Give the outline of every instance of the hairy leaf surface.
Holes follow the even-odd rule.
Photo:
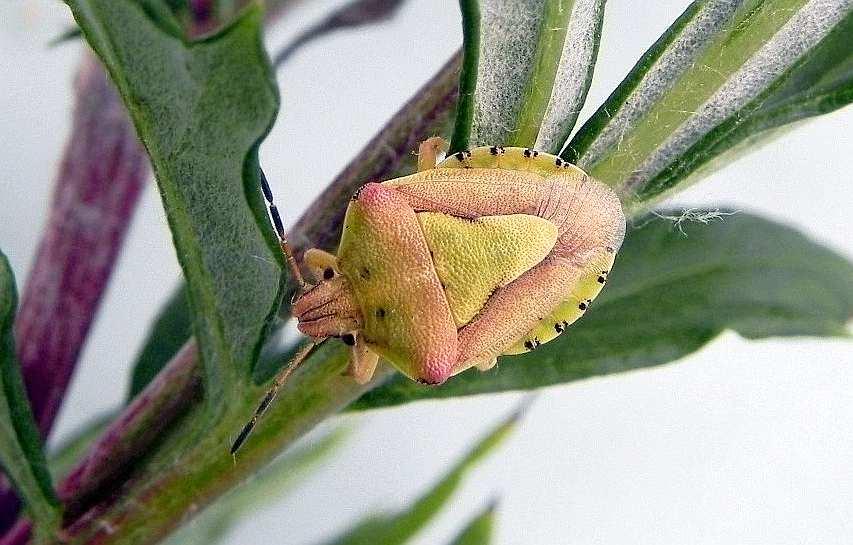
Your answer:
[[[561,150],[575,122],[588,90],[597,54],[605,0],[462,0],[465,64],[461,80],[461,102],[452,146],[453,150],[481,145],[509,145],[528,146],[555,153]]]

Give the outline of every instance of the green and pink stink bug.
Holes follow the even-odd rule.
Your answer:
[[[486,370],[494,366],[498,356],[524,353],[553,339],[584,314],[603,287],[625,233],[625,220],[619,199],[610,188],[556,156],[530,149],[492,146],[459,152],[439,162],[448,144],[440,138],[430,138],[419,146],[418,173],[380,183],[368,183],[357,190],[348,207],[337,256],[313,248],[305,253],[304,263],[318,283],[306,285],[287,245],[268,186],[263,188],[291,267],[304,288],[292,307],[300,331],[315,340],[286,367],[231,449],[237,450],[286,378],[320,342],[336,336],[352,347],[348,372],[359,384],[369,382],[381,357],[407,377],[434,386],[471,367]]]

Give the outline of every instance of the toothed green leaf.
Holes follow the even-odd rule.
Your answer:
[[[166,5],[154,0],[141,3],[128,0],[66,0],[85,36],[106,66],[118,88],[152,160],[180,263],[188,282],[194,334],[200,345],[206,376],[206,398],[219,409],[234,395],[235,386],[248,377],[268,325],[280,303],[282,261],[260,192],[257,148],[273,123],[278,103],[276,87],[260,37],[262,10],[254,3],[226,29],[206,40],[190,43],[184,40]]]

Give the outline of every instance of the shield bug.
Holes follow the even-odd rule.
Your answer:
[[[285,368],[231,449],[235,452],[288,376],[322,340],[335,336],[351,347],[348,373],[361,384],[370,380],[381,357],[406,376],[424,384],[436,385],[473,366],[485,371],[495,365],[498,356],[531,351],[562,333],[570,324],[582,316],[603,287],[625,233],[625,220],[619,199],[610,188],[557,156],[526,148],[488,146],[462,151],[441,160],[448,143],[433,137],[420,145],[417,174],[362,186],[349,202],[337,256],[314,248],[305,252],[304,263],[317,283],[306,284],[287,244],[266,180],[263,190],[291,268],[304,287],[292,306],[300,331],[315,340]]]

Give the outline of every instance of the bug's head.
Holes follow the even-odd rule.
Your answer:
[[[324,274],[321,280],[298,297],[293,306],[293,314],[298,320],[298,329],[304,334],[314,338],[327,337],[343,337],[345,341],[355,332],[361,329],[361,318],[349,283],[345,277],[329,269],[330,273]]]

